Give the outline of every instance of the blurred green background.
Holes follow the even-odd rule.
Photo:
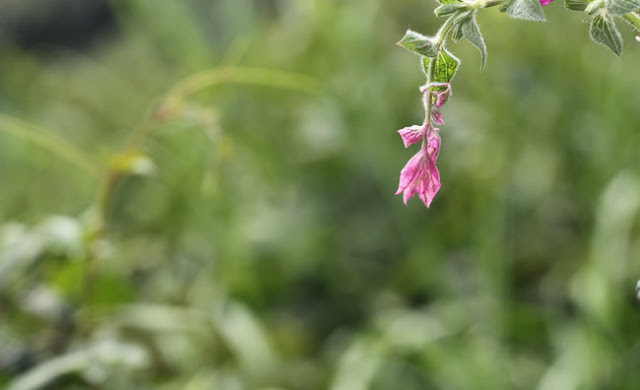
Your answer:
[[[395,130],[423,120],[418,87],[425,81],[416,57],[394,45],[407,28],[433,34],[441,22],[433,16],[434,2],[423,0],[118,0],[103,2],[29,0],[0,2],[0,385],[12,390],[61,389],[381,390],[386,389],[637,389],[640,383],[640,313],[633,286],[640,275],[640,152],[640,49],[630,28],[622,25],[627,44],[621,60],[588,39],[583,16],[564,9],[559,1],[546,8],[547,24],[513,21],[492,8],[479,15],[489,52],[487,68],[481,71],[478,52],[466,41],[448,46],[464,63],[453,84],[454,95],[445,109],[439,165],[443,186],[429,211],[415,198],[406,207],[395,193],[399,171],[415,150],[405,150]]]

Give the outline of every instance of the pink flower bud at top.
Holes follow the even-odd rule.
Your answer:
[[[541,6],[545,6],[551,3],[554,0],[541,0],[539,1]]]

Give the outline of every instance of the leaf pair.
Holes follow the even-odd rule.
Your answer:
[[[421,62],[426,75],[431,75],[429,82],[440,83],[449,83],[453,77],[460,63],[458,59],[441,46],[434,37],[428,37],[408,29],[404,36],[397,44],[421,56]]]

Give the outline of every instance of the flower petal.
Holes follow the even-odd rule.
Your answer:
[[[396,195],[406,190],[415,181],[424,173],[421,172],[425,171],[424,162],[426,160],[424,156],[424,150],[422,149],[417,153],[410,159],[402,170],[400,176],[399,185],[397,190]]]
[[[413,125],[415,126],[406,127],[397,131],[401,135],[405,148],[419,141],[423,138],[426,131],[424,126]]]

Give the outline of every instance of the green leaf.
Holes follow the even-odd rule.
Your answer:
[[[467,4],[463,3],[446,3],[448,4],[443,4],[439,6],[434,10],[434,14],[439,17],[442,17],[454,14],[456,12],[461,9],[467,8]]]
[[[434,38],[425,36],[416,32],[411,30],[407,30],[404,36],[397,44],[409,50],[419,54],[425,56],[433,58],[438,55],[438,46]]]
[[[460,40],[463,36],[462,29],[462,23],[461,23],[453,26],[452,31],[452,38],[454,42],[456,42]]]
[[[601,11],[592,18],[589,31],[591,38],[595,41],[608,47],[618,56],[620,56],[622,52],[622,38],[611,16],[606,13]]]
[[[456,3],[460,3],[460,1],[458,0],[437,0],[438,2],[439,3],[443,5],[448,4]]]
[[[460,63],[460,61],[454,56],[445,49],[442,49],[438,54],[437,58],[433,60],[435,61],[433,70],[432,79],[428,82],[439,83],[449,83],[453,77]]]
[[[464,22],[461,27],[462,33],[469,41],[477,47],[480,52],[481,56],[481,67],[484,67],[486,63],[487,51],[485,43],[474,14],[471,18]]]
[[[538,0],[509,0],[500,7],[500,12],[506,12],[510,16],[514,18],[532,21],[542,22],[546,21],[542,8]]]
[[[633,12],[640,10],[640,0],[606,0],[605,5],[608,12],[612,15],[618,16]]]
[[[453,18],[452,25],[451,36],[454,42],[459,41],[463,36],[462,30],[462,26],[466,21],[470,20],[472,15],[471,11],[464,11],[457,15]]]
[[[587,1],[585,0],[564,0],[564,6],[570,10],[575,11],[584,11],[587,5]]]

